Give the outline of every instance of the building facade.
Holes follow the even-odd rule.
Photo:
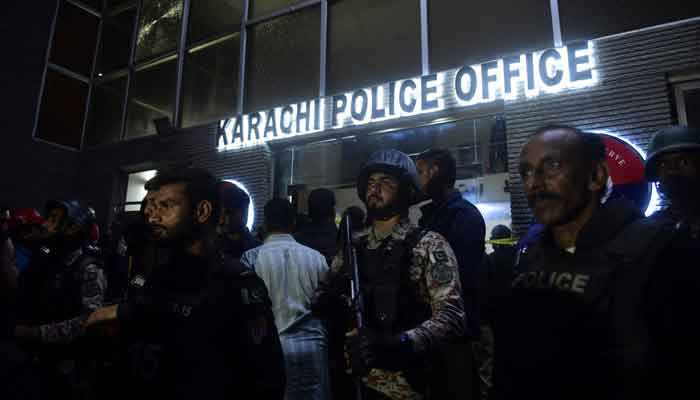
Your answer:
[[[359,204],[353,182],[362,163],[373,150],[392,146],[413,155],[433,146],[451,149],[458,163],[458,188],[480,208],[490,226],[503,222],[522,232],[531,222],[517,169],[519,149],[537,127],[556,122],[620,136],[643,150],[655,130],[676,123],[697,125],[700,84],[700,6],[670,0],[661,6],[652,1],[630,2],[551,0],[460,2],[444,0],[310,0],[306,1],[204,0],[76,1],[56,1],[32,138],[36,146],[53,146],[74,158],[77,175],[64,178],[81,198],[93,205],[104,223],[123,210],[136,208],[141,194],[136,188],[155,170],[181,164],[207,168],[223,179],[234,179],[246,188],[254,201],[256,220],[260,222],[263,204],[274,196],[290,196],[305,212],[305,194],[318,186],[335,190],[339,209]]]

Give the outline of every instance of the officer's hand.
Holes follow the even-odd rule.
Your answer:
[[[91,314],[87,319],[87,320],[83,322],[83,326],[86,328],[99,323],[116,320],[117,316],[117,310],[118,306],[117,304],[105,307],[98,309]]]

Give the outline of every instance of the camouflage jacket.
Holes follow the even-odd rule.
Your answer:
[[[409,271],[410,279],[417,284],[421,298],[418,300],[430,305],[432,316],[414,328],[405,332],[412,342],[415,351],[419,353],[426,352],[464,335],[464,322],[465,318],[456,258],[446,239],[437,233],[428,230],[412,250],[413,256]],[[384,394],[392,399],[420,399],[421,395],[412,389],[401,372],[372,369],[367,378],[363,380],[367,386]],[[377,249],[389,235],[394,240],[404,240],[408,234],[419,228],[406,219],[402,219],[388,235],[378,235],[373,228],[370,228],[366,242],[369,249]],[[334,293],[331,282],[340,274],[344,273],[342,252],[333,259],[331,271],[320,285],[315,294],[315,301],[321,302],[323,296]]]

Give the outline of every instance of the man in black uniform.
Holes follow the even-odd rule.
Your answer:
[[[408,210],[419,188],[414,162],[405,154],[395,150],[383,150],[373,154],[361,170],[357,184],[358,195],[366,205],[372,225],[367,234],[356,242],[361,288],[366,306],[365,325],[361,330],[349,332],[347,345],[352,372],[358,379],[363,378],[363,399],[421,399],[428,395],[435,399],[464,398],[453,391],[445,380],[445,366],[441,362],[441,352],[464,335],[464,316],[456,258],[446,239],[436,232],[423,230],[412,224],[408,217]],[[314,309],[321,313],[334,313],[330,309],[343,294],[349,294],[350,288],[343,259],[340,255],[334,259],[331,270],[318,288],[314,302]]]
[[[337,244],[338,230],[335,223],[336,213],[335,208],[336,202],[335,195],[331,190],[324,188],[318,188],[311,191],[308,198],[308,212],[310,220],[308,223],[302,225],[294,235],[295,240],[304,245],[320,252],[326,259],[329,266],[337,252]]]
[[[433,201],[421,207],[422,216],[419,223],[422,227],[439,233],[447,239],[457,258],[467,323],[466,326],[468,337],[473,340],[478,339],[479,335],[478,274],[484,254],[485,240],[485,222],[479,210],[471,203],[454,187],[456,180],[456,161],[449,151],[444,149],[431,149],[417,155],[416,166],[422,191]]]
[[[464,396],[477,397],[478,389],[477,367],[474,357],[462,357],[463,353],[470,354],[469,347],[478,341],[480,336],[480,323],[478,295],[479,289],[479,271],[484,253],[485,235],[485,222],[479,210],[471,203],[454,187],[456,180],[456,161],[448,150],[435,148],[419,153],[416,164],[421,189],[433,201],[421,207],[422,216],[419,222],[421,227],[438,233],[445,237],[453,250],[457,259],[466,319],[465,318],[466,337],[462,344],[452,346],[465,346],[460,352],[455,347],[451,353],[460,355],[451,364],[458,368],[449,368],[447,373],[454,374],[451,380],[463,382],[462,389]]]
[[[674,398],[684,386],[690,388],[690,372],[681,370],[682,365],[698,358],[698,318],[691,318],[699,289],[697,268],[687,268],[690,252],[688,245],[668,226],[645,219],[632,201],[619,197],[604,201],[608,175],[604,145],[598,135],[563,126],[548,126],[538,130],[521,151],[520,172],[525,193],[534,215],[544,228],[519,255],[511,292],[499,306],[494,327],[496,347],[493,398],[498,399],[609,399]]]
[[[231,182],[225,181],[221,181],[218,188],[219,192],[222,210],[219,219],[219,225],[218,229],[219,237],[219,248],[227,255],[237,260],[247,251],[260,245],[261,244],[251,233],[246,225],[248,217],[250,198],[247,193]]]
[[[649,155],[645,164],[646,174],[649,181],[658,182],[660,191],[668,203],[666,208],[654,214],[652,218],[666,220],[676,224],[679,229],[685,230],[696,239],[700,239],[700,129],[680,126],[675,126],[660,130],[652,139],[649,150]]]
[[[151,273],[139,298],[100,310],[91,316],[87,324],[116,319],[130,339],[131,370],[128,389],[142,398],[191,399],[195,398],[224,399],[240,397],[259,399],[283,399],[285,380],[283,357],[265,285],[255,274],[237,261],[222,255],[216,247],[216,229],[220,207],[216,179],[206,171],[190,168],[160,173],[146,184],[147,193],[145,215],[153,235],[160,245],[171,250],[169,261],[156,267]]]
[[[89,237],[89,228],[93,222],[89,210],[77,201],[50,201],[46,207],[48,216],[44,225],[48,235],[20,278],[20,295],[18,316],[15,334],[39,360],[50,391],[60,396],[83,396],[92,391],[94,370],[92,356],[85,340],[82,324],[90,313],[102,306],[107,286],[101,260],[84,251],[84,247]]]

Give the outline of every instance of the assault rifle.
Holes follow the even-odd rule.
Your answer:
[[[360,284],[360,280],[357,259],[357,255],[352,236],[352,224],[350,214],[346,212],[343,216],[342,227],[343,264],[351,274],[351,291],[350,295],[352,308],[354,313],[355,324],[358,331],[365,326],[364,315],[364,302]],[[356,391],[356,400],[362,400],[362,383],[360,379],[356,377],[355,381]]]

